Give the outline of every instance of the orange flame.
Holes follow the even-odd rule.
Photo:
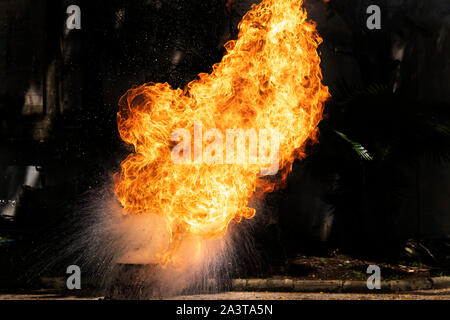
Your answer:
[[[220,63],[215,64],[210,74],[199,74],[198,79],[191,82],[183,89],[172,89],[168,83],[149,83],[130,90],[120,99],[117,121],[121,138],[136,149],[121,165],[121,171],[115,182],[115,192],[125,211],[131,214],[158,214],[165,219],[171,239],[167,251],[158,256],[162,263],[174,262],[177,249],[185,237],[192,236],[205,239],[224,236],[230,222],[253,217],[256,209],[248,207],[248,201],[253,196],[261,196],[284,183],[295,159],[303,157],[303,150],[307,139],[316,140],[317,126],[322,117],[324,101],[329,97],[328,88],[321,83],[322,77],[317,49],[322,40],[316,30],[314,23],[307,21],[307,15],[300,0],[264,0],[258,5],[254,5],[240,22],[238,39],[227,42],[225,46],[227,52]],[[261,177],[259,172],[267,166],[267,160],[249,164],[222,164],[200,161],[184,164],[173,163],[171,156],[174,143],[171,139],[173,131],[183,128],[193,131],[195,121],[203,123],[202,134],[208,128],[224,132],[228,129],[276,130],[280,135],[279,152],[279,174],[273,177]],[[204,151],[209,139],[201,142]]]

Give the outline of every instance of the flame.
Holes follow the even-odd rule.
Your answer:
[[[177,251],[184,238],[206,239],[222,237],[231,221],[253,218],[256,209],[248,207],[249,199],[253,196],[259,197],[283,185],[295,159],[304,157],[303,149],[308,138],[314,142],[317,138],[317,126],[322,117],[324,103],[329,96],[328,88],[322,84],[322,76],[317,48],[322,41],[316,30],[314,23],[307,20],[307,15],[300,0],[264,0],[258,5],[253,5],[240,22],[238,39],[225,43],[226,53],[221,62],[213,65],[211,74],[202,73],[183,90],[171,88],[168,83],[148,83],[130,90],[120,99],[117,120],[121,138],[126,142],[133,145],[135,150],[122,162],[120,174],[116,175],[115,192],[125,211],[130,214],[157,214],[164,218],[171,239],[166,251],[158,255],[160,263],[176,262]],[[171,154],[175,143],[171,139],[173,131],[182,128],[193,130],[196,121],[203,124],[202,134],[207,129],[216,129],[224,132],[228,129],[259,129],[276,130],[279,134],[279,174],[271,177],[261,177],[260,172],[267,167],[267,160],[249,164],[220,164],[195,161],[189,164],[177,164],[172,161]],[[208,146],[207,141],[202,141],[203,146]]]

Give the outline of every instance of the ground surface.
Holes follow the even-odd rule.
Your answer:
[[[289,264],[284,266],[280,264],[275,267],[271,276],[288,276],[300,279],[305,279],[314,280],[318,279],[325,280],[367,280],[366,270],[369,265],[377,265],[381,268],[383,279],[390,280],[421,278],[446,275],[449,271],[441,268],[433,267],[421,263],[413,262],[390,263],[353,258],[349,256],[341,254],[334,254],[328,257],[305,256],[299,255],[289,259]]]
[[[450,290],[445,289],[439,290],[425,290],[413,292],[406,292],[394,294],[390,293],[386,294],[369,294],[337,293],[299,293],[267,292],[227,292],[216,294],[191,295],[166,298],[168,300],[450,300]],[[0,293],[0,300],[100,300],[104,297],[77,297],[54,292],[39,291],[30,293]]]
[[[365,294],[343,293],[300,293],[262,292],[229,292],[217,294],[203,295],[182,296],[170,298],[176,300],[190,299],[199,300],[450,300],[450,290],[443,289],[441,290],[430,290],[393,294]]]

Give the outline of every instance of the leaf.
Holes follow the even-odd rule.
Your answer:
[[[349,143],[354,151],[360,156],[360,158],[366,161],[370,161],[374,159],[372,157],[369,153],[360,143],[353,141],[350,139],[344,134],[343,133],[336,130],[334,130],[335,133],[345,141]]]

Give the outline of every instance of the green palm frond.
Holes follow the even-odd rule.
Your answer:
[[[350,139],[344,134],[343,133],[336,130],[333,131],[341,138],[345,141],[349,143],[354,151],[357,153],[360,158],[366,161],[370,161],[374,159],[372,157],[369,153],[361,144]]]

